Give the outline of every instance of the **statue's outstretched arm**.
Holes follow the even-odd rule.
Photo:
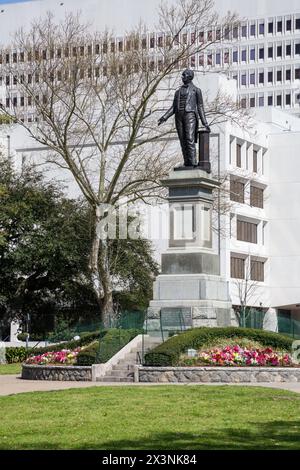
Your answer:
[[[158,125],[160,125],[164,122],[166,122],[174,113],[175,115],[175,103],[176,95],[175,95],[173,103],[169,110],[158,120]]]

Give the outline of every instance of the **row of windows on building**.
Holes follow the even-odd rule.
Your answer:
[[[297,97],[289,92],[285,90],[280,91],[265,93],[251,94],[240,96],[240,103],[242,108],[255,107],[273,106],[280,107],[287,107],[295,105],[299,105],[299,101]]]
[[[236,202],[243,204],[245,203],[245,192],[247,184],[246,182],[235,178],[236,177],[231,177],[230,182],[230,200]],[[250,184],[250,206],[264,209],[264,189],[260,187]]]
[[[233,165],[238,168],[243,168],[246,170],[250,170],[254,173],[264,175],[264,150],[261,148],[253,145],[252,143],[236,139],[235,137],[231,137],[230,149],[229,160],[230,165]],[[243,162],[243,148],[245,151],[245,162]],[[233,154],[235,154],[235,159],[233,158]]]
[[[291,81],[300,79],[300,64],[295,66],[285,67],[280,67],[264,69],[249,70],[245,71],[240,71],[239,74],[232,73],[231,77],[238,82],[240,88],[251,86],[263,86],[267,85],[271,86],[279,84],[286,83],[290,84]]]
[[[245,279],[260,282],[264,282],[265,278],[265,261],[258,260],[253,257],[244,257],[244,255],[231,254],[231,278],[240,279]]]
[[[279,43],[275,44],[261,45],[241,46],[238,50],[237,48],[220,50],[218,49],[214,51],[207,51],[205,54],[200,52],[198,56],[198,64],[200,67],[205,66],[219,66],[231,64],[261,62],[267,59],[267,60],[271,61],[275,59],[279,60],[286,59],[291,59],[299,57],[300,53],[300,40],[285,44]],[[197,62],[195,58],[191,58],[191,66],[196,66]]]

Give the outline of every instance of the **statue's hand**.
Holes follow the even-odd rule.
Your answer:
[[[212,132],[211,131],[210,127],[207,125],[205,126],[208,133]]]
[[[161,117],[158,121],[158,126],[159,126],[167,120],[163,117]]]

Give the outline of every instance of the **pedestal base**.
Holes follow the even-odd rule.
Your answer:
[[[168,323],[171,330],[176,330],[176,323],[178,326],[178,311],[184,311],[183,316],[182,325],[183,329],[187,328],[204,326],[215,327],[238,326],[229,296],[228,287],[228,283],[219,276],[213,276],[202,274],[195,275],[162,275],[158,276],[154,284],[154,298],[150,303],[147,314],[147,327],[148,331],[161,330],[161,312],[168,310]],[[185,323],[184,316],[186,312],[190,312],[191,322]],[[172,310],[174,313],[174,323],[172,326]]]

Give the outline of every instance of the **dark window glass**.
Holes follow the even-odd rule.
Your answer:
[[[299,55],[300,53],[300,43],[296,44],[295,45],[295,54]]]
[[[251,49],[250,52],[250,60],[255,60],[255,49]]]
[[[271,34],[273,33],[273,22],[269,22],[268,25],[268,33]]]
[[[246,108],[247,104],[247,102],[246,98],[242,98],[240,104],[241,102],[241,108]]]
[[[216,55],[216,64],[218,64],[218,66],[221,62],[221,55],[222,54],[218,53]],[[200,57],[199,58],[200,60]]]
[[[291,105],[291,94],[286,94],[286,105]]]
[[[297,18],[295,24],[295,29],[298,30],[300,29],[300,18]]]
[[[273,97],[274,96],[270,95],[268,97],[268,106],[273,106]]]
[[[295,71],[295,79],[300,79],[300,68],[296,68]]]
[[[277,72],[277,81],[280,82],[282,81],[282,72],[283,71],[279,70]]]
[[[282,46],[277,46],[277,57],[282,57]]]
[[[286,23],[286,31],[291,31],[291,20],[287,20]]]
[[[264,48],[260,48],[259,51],[259,59],[264,59]]]
[[[241,33],[242,37],[247,37],[247,27],[245,24],[243,27],[242,25],[242,29]]]
[[[259,75],[259,83],[262,84],[264,83],[264,72],[260,72]]]
[[[244,73],[241,77],[241,85],[246,85],[246,76]]]
[[[254,86],[255,82],[255,73],[251,73],[250,76],[250,84],[253,84]]]
[[[282,21],[278,21],[277,24],[277,32],[282,32]]]
[[[291,45],[286,45],[286,56],[290,56],[291,54]]]
[[[268,74],[268,83],[274,82],[273,81],[273,71],[269,71]]]
[[[255,24],[252,24],[250,27],[250,34],[251,36],[255,36],[256,32],[256,28]]]
[[[276,100],[276,102],[277,106],[281,106],[282,104],[282,97],[281,95],[277,95]]]
[[[242,50],[242,61],[245,62],[246,60],[246,50],[244,50],[246,49]]]
[[[260,96],[259,99],[259,106],[262,107],[264,106],[264,96]]]
[[[255,99],[256,98],[252,97],[250,99],[250,107],[255,107]]]
[[[291,80],[291,71],[292,70],[288,69],[286,71],[286,80],[289,81]]]
[[[273,47],[271,46],[269,47],[268,48],[268,58],[273,58]]]
[[[265,28],[265,27],[264,23],[260,23],[259,26],[259,34],[262,35],[264,34]]]
[[[154,37],[151,37],[150,40],[150,48],[154,48],[155,46],[155,41]]]
[[[238,62],[238,51],[233,51],[233,59],[232,59],[234,63]]]

